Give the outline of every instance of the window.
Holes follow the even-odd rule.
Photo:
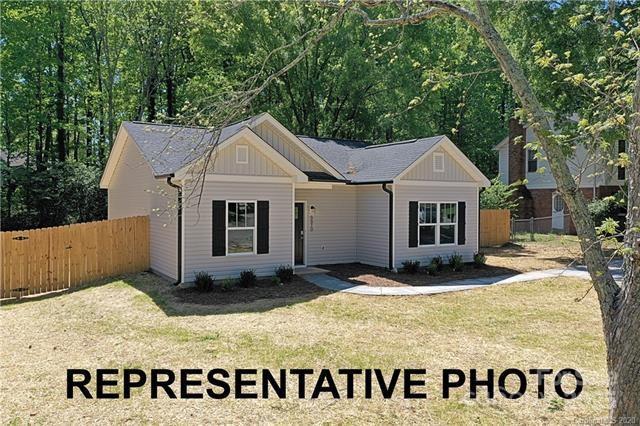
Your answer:
[[[533,150],[527,149],[527,172],[532,173],[533,173],[537,172],[538,168],[538,161],[534,154],[536,154]]]
[[[429,202],[420,202],[418,213],[418,237],[420,246],[431,245],[451,245],[456,243],[457,211],[457,202],[445,202],[441,203]]]
[[[444,153],[434,153],[433,156],[433,166],[434,172],[444,172]]]
[[[248,164],[248,146],[246,145],[237,145],[236,148],[236,163],[239,164]]]
[[[617,170],[617,179],[620,180],[625,180],[626,175],[625,174],[625,168],[618,165]],[[619,140],[618,143],[618,154],[621,154],[626,152],[626,145],[625,140]]]
[[[254,253],[255,243],[255,202],[237,202],[234,201],[227,204],[227,254]]]
[[[552,202],[553,206],[553,211],[556,212],[563,212],[564,210],[564,203],[562,198],[560,194],[556,193],[553,196]]]

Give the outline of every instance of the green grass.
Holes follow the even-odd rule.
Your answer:
[[[519,243],[524,242],[532,242],[545,243],[551,245],[564,245],[578,242],[577,236],[573,235],[565,235],[549,233],[550,234],[534,233],[532,239],[530,233],[516,233],[513,238],[513,242]]]
[[[149,275],[143,275],[42,300],[25,302],[0,308],[0,357],[7,368],[0,369],[0,422],[5,423],[45,423],[58,422],[81,423],[97,418],[113,423],[135,422],[160,423],[257,423],[378,423],[493,424],[572,423],[607,416],[605,356],[598,307],[593,291],[581,302],[574,301],[590,287],[587,281],[561,279],[515,284],[426,297],[375,297],[335,294],[285,300],[266,300],[223,307],[179,304],[170,285]],[[147,391],[136,392],[131,400],[101,401],[67,400],[63,389],[66,368],[126,368],[132,366],[148,370],[155,368],[315,368],[383,368],[425,368],[429,371],[426,401],[366,399],[340,400],[184,400],[150,399]],[[553,394],[540,401],[531,394],[519,400],[470,400],[464,391],[455,392],[450,400],[441,399],[439,377],[442,368],[511,369],[576,367],[585,379],[585,390],[576,401],[555,400]]]

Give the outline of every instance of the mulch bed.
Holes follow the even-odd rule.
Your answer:
[[[270,279],[258,279],[256,287],[245,288],[237,286],[229,291],[223,291],[215,285],[213,290],[208,292],[201,292],[193,288],[183,289],[177,288],[173,290],[174,294],[181,302],[194,304],[211,305],[228,305],[242,303],[250,303],[258,300],[291,298],[302,297],[315,297],[331,293],[306,281],[299,277],[295,276],[290,283],[274,286]]]
[[[352,263],[348,264],[324,265],[319,267],[329,270],[329,275],[355,284],[382,287],[423,286],[434,285],[464,279],[495,276],[519,273],[509,268],[490,266],[486,265],[477,269],[472,265],[465,265],[463,271],[452,271],[445,265],[443,270],[434,276],[429,275],[423,270],[415,274],[398,273],[390,271],[384,268],[366,265],[358,263]]]

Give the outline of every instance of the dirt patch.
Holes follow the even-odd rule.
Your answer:
[[[306,281],[299,277],[294,277],[290,283],[279,285],[274,285],[270,279],[259,279],[255,287],[245,288],[236,286],[232,290],[224,292],[220,288],[215,288],[209,292],[200,292],[193,288],[185,289],[175,288],[171,293],[178,301],[192,304],[209,305],[228,305],[253,302],[258,300],[269,299],[274,299],[293,298],[297,297],[321,295],[330,293],[329,291],[322,289]]]

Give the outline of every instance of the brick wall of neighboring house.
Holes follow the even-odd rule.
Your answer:
[[[526,153],[524,146],[526,143],[526,128],[516,119],[512,117],[509,121],[508,159],[508,182],[511,183],[525,179],[525,157]],[[514,194],[520,200],[516,215],[520,218],[528,218],[532,216],[533,201],[531,192],[524,186],[520,186]],[[521,137],[520,141],[516,143],[516,137]]]
[[[549,217],[552,215],[552,200],[553,194],[557,189],[529,189],[528,191],[531,195],[531,202],[528,210],[522,218],[527,218],[532,217],[536,218]],[[616,186],[601,186],[596,189],[596,198],[603,198],[615,194],[620,188]],[[535,232],[548,233],[552,231],[552,221],[545,219],[536,221],[535,226]],[[575,236],[576,232],[575,226],[570,216],[565,216],[564,227],[564,232]],[[584,196],[589,201],[593,199],[593,188],[580,188]],[[565,214],[569,215],[569,211],[565,204]]]

